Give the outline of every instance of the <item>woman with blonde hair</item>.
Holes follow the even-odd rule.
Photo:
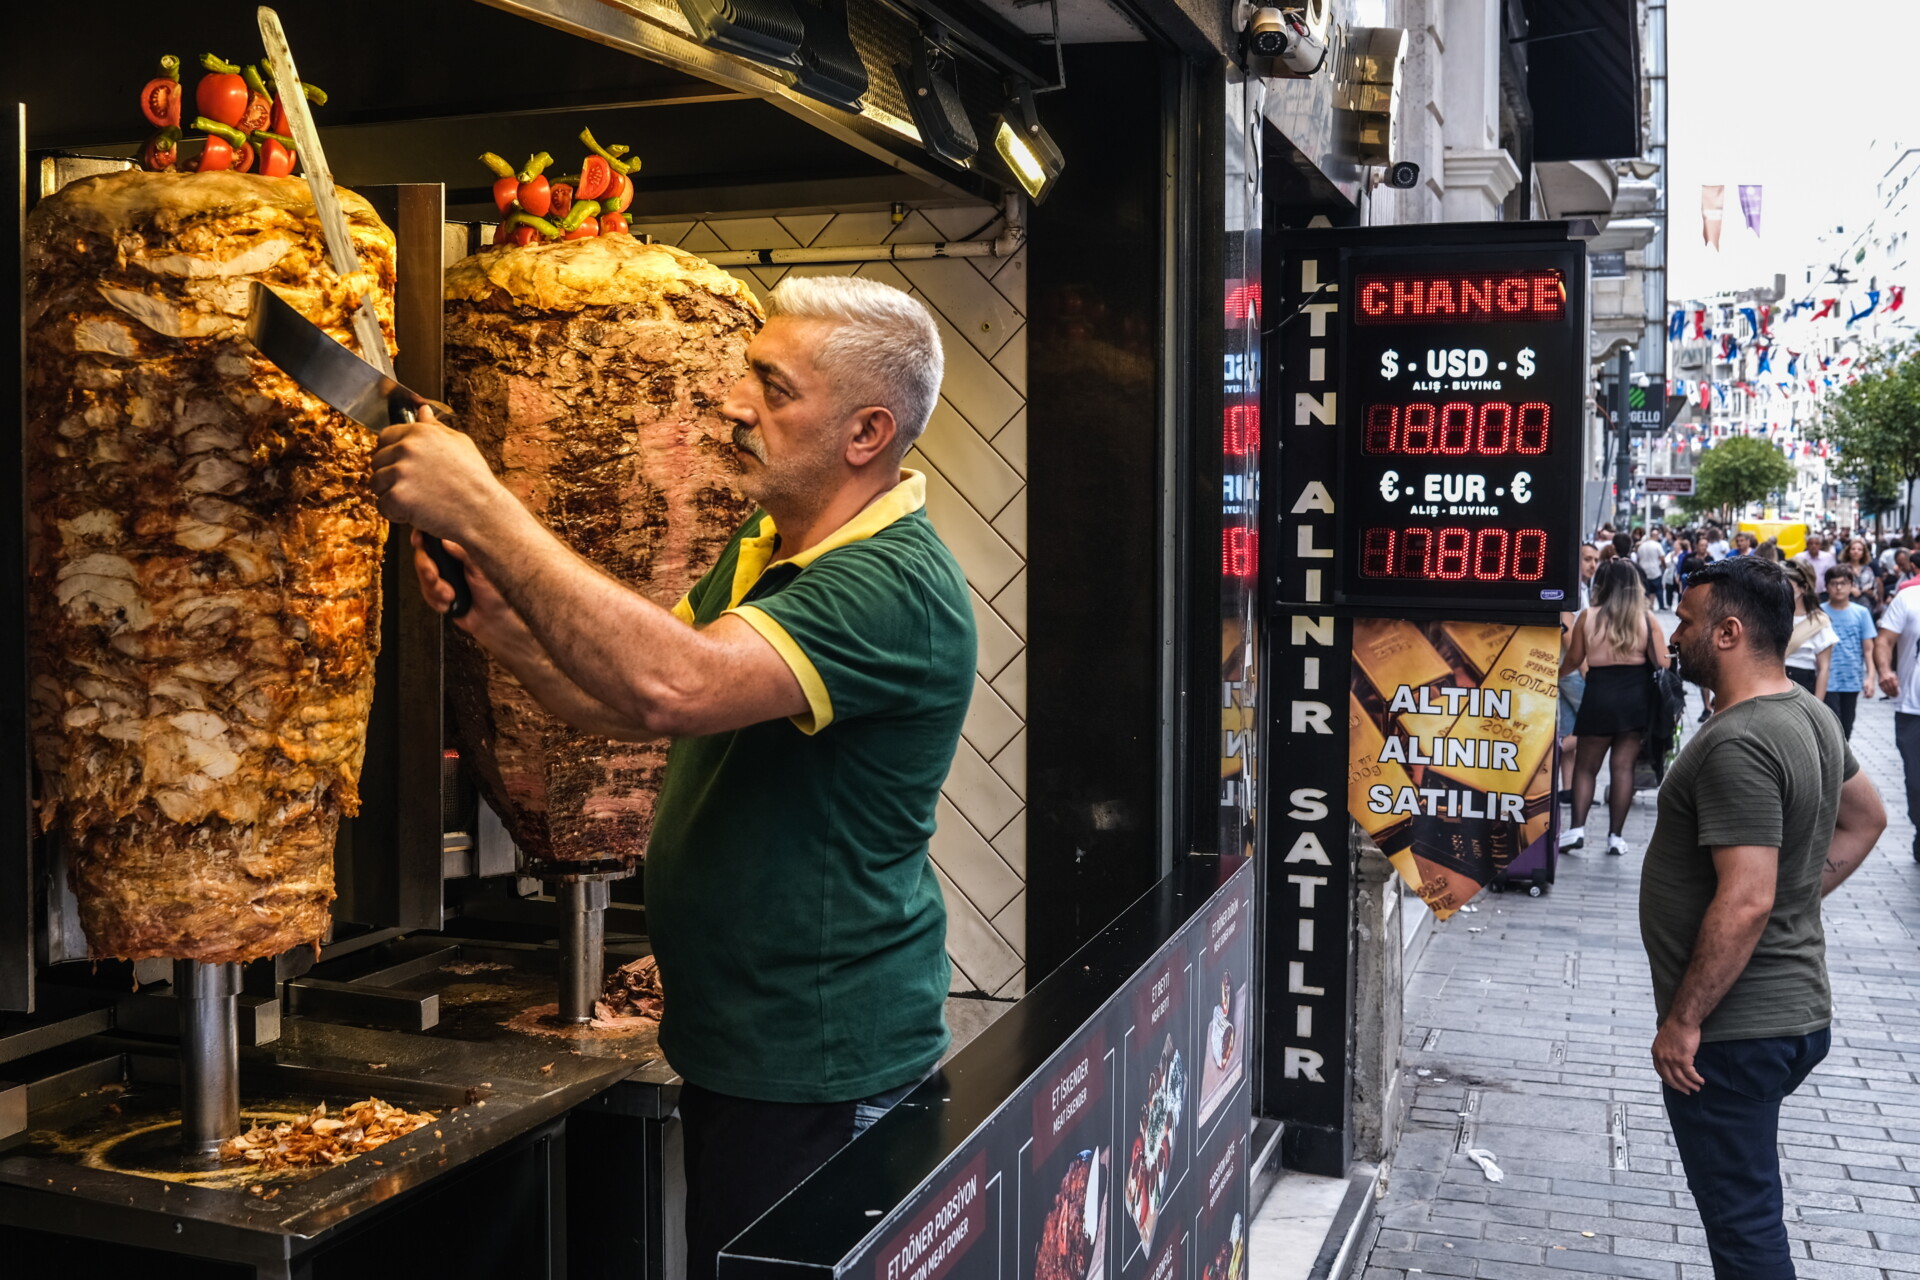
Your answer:
[[[1785,660],[1786,675],[1821,699],[1825,698],[1832,648],[1837,642],[1837,633],[1819,600],[1819,588],[1807,563],[1797,560],[1787,562],[1785,566],[1794,591],[1795,609]]]
[[[1561,674],[1586,667],[1586,690],[1574,723],[1576,741],[1571,826],[1560,836],[1559,849],[1569,851],[1584,848],[1584,828],[1603,759],[1610,757],[1608,854],[1619,855],[1628,852],[1622,831],[1634,794],[1634,767],[1652,715],[1652,671],[1669,665],[1665,639],[1636,570],[1624,560],[1601,563],[1592,583],[1592,604],[1579,617],[1570,635]]]

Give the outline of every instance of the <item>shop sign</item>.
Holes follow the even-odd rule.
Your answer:
[[[1675,475],[1671,476],[1645,476],[1642,482],[1645,493],[1652,495],[1689,496],[1695,495],[1695,477],[1691,475]]]
[[[1137,971],[1084,1027],[878,1226],[833,1272],[882,1280],[1245,1280],[1250,1102],[1248,1020],[1254,947],[1252,865],[1242,868]]]
[[[1667,384],[1664,378],[1650,380],[1646,386],[1634,385],[1628,387],[1627,416],[1631,430],[1652,433],[1663,432],[1670,424],[1675,414],[1670,412],[1672,397],[1667,396]]]

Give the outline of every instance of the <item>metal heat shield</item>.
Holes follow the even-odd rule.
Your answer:
[[[0,242],[0,506],[12,508],[16,516],[0,525],[0,615],[18,619],[25,617],[25,515],[23,453],[24,388],[23,265],[28,176],[25,105],[11,102],[0,109]],[[31,745],[27,722],[28,679],[25,628],[17,624],[0,628],[0,1011],[32,1012],[35,970],[34,905],[34,856],[31,807]]]
[[[420,597],[411,566],[412,549],[404,527],[390,532],[383,571],[381,637],[357,817],[343,821],[334,856],[338,896],[333,908],[336,941],[355,932],[441,928],[443,921],[442,872],[442,658],[443,620]],[[397,235],[395,323],[398,346],[395,377],[426,398],[441,399],[444,389],[442,318],[445,188],[440,183],[356,187]]]

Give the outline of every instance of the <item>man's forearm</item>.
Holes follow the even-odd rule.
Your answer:
[[[647,735],[648,694],[635,663],[635,654],[646,654],[646,667],[669,678],[692,665],[698,634],[666,610],[609,577],[568,548],[515,504],[470,552],[523,620],[561,677],[620,718],[632,731]]]
[[[1830,894],[1862,864],[1873,850],[1877,841],[1877,833],[1857,833],[1836,829],[1822,868],[1821,881],[1822,898]]]
[[[558,668],[530,632],[523,632],[525,642],[502,642],[494,637],[481,638],[491,655],[503,664],[545,711],[578,730],[624,741],[641,741],[655,737],[579,687]]]
[[[1717,896],[1708,908],[1695,943],[1692,958],[1667,1015],[1693,1027],[1701,1025],[1745,969],[1764,930],[1770,912]]]

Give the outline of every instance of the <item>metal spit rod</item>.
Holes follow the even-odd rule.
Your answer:
[[[205,964],[188,960],[174,961],[173,983],[180,1010],[180,1078],[183,1150],[193,1156],[214,1156],[221,1143],[239,1133],[238,1041],[236,1000],[242,986],[238,964]]]
[[[558,1021],[569,1024],[585,1024],[593,1021],[595,1005],[604,985],[605,911],[610,901],[609,881],[604,877],[582,877],[563,878],[554,887],[554,895],[562,910],[560,944],[561,954]]]

